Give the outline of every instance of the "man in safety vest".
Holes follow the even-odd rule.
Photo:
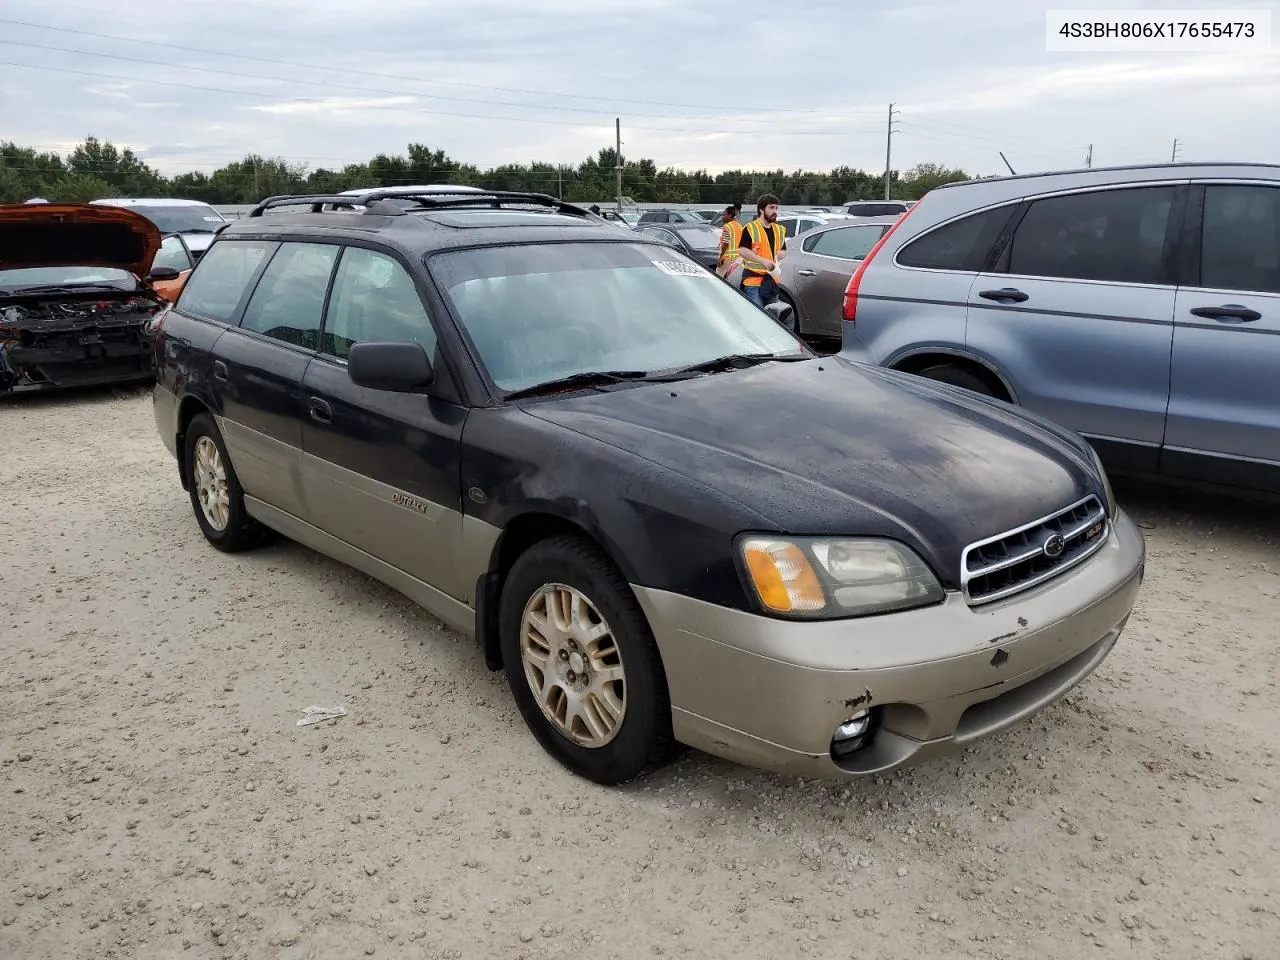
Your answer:
[[[757,217],[743,228],[738,251],[744,262],[741,289],[745,296],[762,308],[779,299],[777,265],[786,251],[786,229],[776,222],[779,201],[776,196],[765,194],[757,200]]]

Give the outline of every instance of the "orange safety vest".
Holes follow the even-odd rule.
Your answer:
[[[723,264],[727,256],[736,256],[736,251],[741,241],[743,225],[735,219],[724,225],[720,243],[720,263]],[[729,233],[729,238],[727,244],[724,237],[725,229]]]
[[[771,250],[764,226],[758,218],[749,222],[744,229],[744,238],[750,238],[750,248],[757,256],[777,262],[777,253],[781,252],[786,235],[785,228],[775,222],[772,226],[774,234],[774,246]],[[759,286],[768,272],[760,269],[753,264],[744,261],[742,286]]]

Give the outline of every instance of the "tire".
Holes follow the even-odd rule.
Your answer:
[[[994,389],[988,380],[964,368],[948,364],[940,364],[923,369],[917,375],[933,380],[963,388],[981,395],[998,399],[1004,399],[1000,391]]]
[[[508,684],[524,721],[543,749],[571,772],[596,783],[609,786],[624,784],[663,765],[674,755],[669,694],[661,661],[648,623],[625,579],[599,549],[577,536],[558,536],[536,543],[516,560],[504,582],[499,603],[499,636]],[[590,643],[582,634],[553,630],[560,608],[552,605],[557,599],[580,598],[587,604],[577,609],[588,614],[581,622],[605,626],[605,634]],[[550,629],[529,631],[530,649],[545,656],[552,670],[542,670],[524,654],[526,614],[544,619]],[[601,669],[621,666],[621,698],[617,681],[601,681]],[[570,701],[564,692],[571,687],[582,696],[574,717],[569,716]],[[563,711],[560,723],[547,714]],[[535,695],[534,683],[549,692]],[[550,674],[553,683],[539,683]]]
[[[266,539],[266,529],[246,513],[242,491],[219,431],[209,415],[202,413],[193,418],[186,430],[184,446],[185,465],[190,482],[190,501],[198,524],[207,541],[222,552],[237,552],[257,545]],[[202,456],[206,451],[217,452],[212,464],[222,470],[222,498],[225,502],[220,508],[206,507],[205,494],[210,487],[201,479],[202,472],[197,463],[198,450]]]

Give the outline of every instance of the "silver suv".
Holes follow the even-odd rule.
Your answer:
[[[852,274],[843,303],[843,354],[853,359],[923,375],[1023,406],[1088,437],[1112,472],[1216,483],[1251,491],[1280,491],[1280,166],[1245,164],[1164,164],[976,180],[937,187],[902,217]]]

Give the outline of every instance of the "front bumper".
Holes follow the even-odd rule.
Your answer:
[[[935,608],[850,620],[800,624],[724,608],[668,592],[634,588],[651,625],[666,669],[677,740],[708,753],[755,767],[804,776],[829,778],[867,775],[942,756],[1023,720],[1060,698],[1095,670],[1113,648],[1134,606],[1143,576],[1146,552],[1141,532],[1123,510],[1115,520],[1109,541],[1087,562],[1024,594],[974,610],[955,593]],[[837,761],[830,750],[834,729],[860,711],[872,710],[873,733],[867,747]]]
[[[73,388],[148,381],[154,377],[154,371],[149,346],[140,327],[122,327],[96,332],[72,332],[48,337],[54,342],[45,346],[29,346],[13,341],[0,342],[0,392],[22,392]]]

